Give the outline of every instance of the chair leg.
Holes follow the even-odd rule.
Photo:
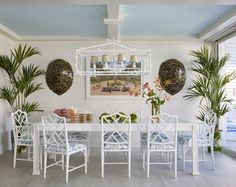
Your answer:
[[[177,160],[178,156],[177,155],[177,151],[175,151],[174,154],[174,162],[175,174],[175,178],[177,178]]]
[[[43,152],[42,154],[42,149],[40,149],[40,169],[42,172],[43,166],[43,154],[42,156]]]
[[[184,144],[183,146],[183,150],[182,148],[183,152],[182,154],[184,155],[182,155],[183,159],[183,170],[185,171],[186,168],[185,163],[185,158],[186,160],[185,156],[186,157],[185,153],[186,155],[186,150]]]
[[[71,155],[66,155],[66,183],[68,183],[69,167],[69,156]]]
[[[47,162],[47,152],[45,150],[44,155],[44,178],[46,178]]]
[[[132,177],[131,176],[131,151],[129,151],[128,154],[128,178]]]
[[[64,170],[64,155],[62,153],[62,159],[61,157],[62,161],[62,170]]]
[[[18,144],[14,143],[14,150],[13,163],[13,168],[17,167],[16,166],[16,162],[17,152],[17,145]]]
[[[149,178],[150,174],[150,152],[147,148],[147,178]]]
[[[54,154],[54,159],[55,163],[57,160],[57,156],[58,155]]]
[[[30,160],[30,148],[32,147],[28,147],[27,149],[28,155],[28,160]]]
[[[90,147],[90,142],[91,141],[87,140],[87,150],[88,148],[87,155],[87,162],[89,162],[89,161],[90,157],[89,159],[90,155],[90,150],[91,152]]]
[[[101,177],[104,178],[104,152],[102,149],[101,156]]]
[[[171,163],[169,166],[170,170],[171,168],[172,170],[173,158],[172,152],[167,153],[169,154],[169,158],[168,162],[172,162]]]
[[[88,157],[88,152],[86,148],[84,152],[85,166],[85,174],[87,174],[87,167],[88,159],[87,161]]]
[[[142,155],[142,168],[145,169],[146,162],[145,158],[145,154],[146,154],[145,150],[143,148]]]
[[[215,169],[215,161],[214,152],[214,148],[212,144],[211,147],[211,151],[212,161],[213,169]]]
[[[180,159],[181,159],[180,152],[181,154],[181,146],[178,142],[177,147],[177,158]]]
[[[206,147],[202,146],[202,152],[203,160],[205,161],[206,160],[205,155],[205,148]]]

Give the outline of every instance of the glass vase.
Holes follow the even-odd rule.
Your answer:
[[[151,108],[152,106],[151,110],[152,108],[151,112],[152,110],[152,116],[156,116],[155,122],[156,121],[158,124],[160,120],[159,118],[160,110],[160,105],[158,105],[154,103],[153,102]]]

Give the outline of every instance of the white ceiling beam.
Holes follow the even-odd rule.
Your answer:
[[[215,41],[226,35],[231,33],[235,31],[236,31],[236,11],[231,12],[231,13],[220,20],[215,24],[209,28],[198,35],[198,37],[200,40],[207,41]]]
[[[115,1],[119,4],[236,4],[236,0],[117,0]],[[0,0],[0,4],[19,4],[17,5],[23,4],[21,5],[28,4],[74,4],[109,4],[110,2],[114,2],[114,0],[39,0]]]
[[[107,38],[112,39],[119,39],[120,20],[119,19],[119,3],[115,0],[113,0],[107,4],[107,18],[104,19],[104,21],[105,25],[107,21],[108,25],[107,23],[108,28],[107,33]],[[110,19],[110,23],[109,21]]]

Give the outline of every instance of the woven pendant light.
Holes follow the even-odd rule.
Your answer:
[[[58,95],[61,95],[68,91],[71,86],[73,82],[73,71],[71,66],[70,63],[67,62],[62,59],[56,59],[49,63],[46,73],[46,81],[49,88],[50,89],[55,93]]]

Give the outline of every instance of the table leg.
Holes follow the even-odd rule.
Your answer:
[[[33,174],[31,175],[40,175],[39,161],[40,147],[39,135],[39,131],[38,126],[33,126]]]
[[[199,161],[198,155],[199,157],[198,152],[198,127],[194,125],[193,127],[192,134],[192,175],[199,175],[199,163],[198,159]]]

